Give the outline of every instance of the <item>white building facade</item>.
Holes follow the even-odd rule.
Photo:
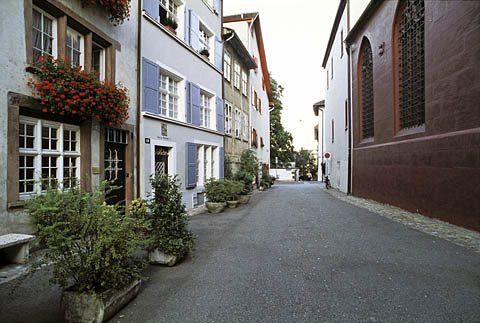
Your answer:
[[[349,31],[348,0],[341,0],[335,19],[322,65],[326,72],[325,110],[324,117],[324,138],[325,142],[324,153],[329,153],[330,157],[323,160],[326,164],[326,173],[329,177],[331,185],[335,188],[347,193],[350,187],[349,171],[350,167],[349,158],[349,121],[350,120],[348,75],[349,67],[348,57],[344,43],[344,39],[347,35]]]
[[[250,86],[250,146],[257,154],[258,159],[262,164],[263,169],[268,175],[268,170],[270,166],[270,123],[269,108],[273,106],[273,100],[268,69],[261,30],[260,19],[258,13],[247,13],[245,14],[228,16],[224,17],[224,26],[234,30],[248,49],[250,54],[253,58],[257,65],[256,69],[250,70],[249,74]]]
[[[177,176],[183,190],[184,202],[189,210],[203,205],[205,200],[202,192],[205,181],[211,178],[223,178],[224,158],[223,138],[224,134],[224,116],[222,95],[223,63],[222,24],[222,0],[143,0],[141,32],[141,47],[140,51],[142,70],[141,86],[142,94],[140,125],[140,135],[141,197],[146,198],[152,189],[149,182],[150,175],[159,172]]]

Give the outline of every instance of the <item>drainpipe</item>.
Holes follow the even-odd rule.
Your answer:
[[[141,140],[140,122],[141,120],[141,95],[142,91],[141,88],[141,71],[142,67],[141,52],[141,47],[142,13],[142,1],[138,1],[138,19],[137,42],[137,104],[136,127],[137,144],[136,151],[137,160],[136,181],[136,189],[137,187],[136,197],[140,197],[141,191],[141,171],[144,167],[141,167],[141,160],[140,153],[142,141]]]
[[[347,119],[348,133],[348,170],[347,177],[348,181],[347,186],[347,194],[352,194],[352,138],[353,134],[352,125],[352,115],[351,92],[351,51],[350,44],[346,43],[348,67],[348,71],[347,82],[348,86],[347,90],[348,94],[347,105],[347,111],[348,115]]]

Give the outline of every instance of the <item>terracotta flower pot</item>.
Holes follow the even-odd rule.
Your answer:
[[[168,26],[165,26],[169,31],[175,35],[177,34],[175,28],[174,30],[171,26],[167,25]]]
[[[209,212],[212,213],[216,214],[221,212],[223,211],[225,207],[225,203],[223,202],[205,202],[206,206]]]

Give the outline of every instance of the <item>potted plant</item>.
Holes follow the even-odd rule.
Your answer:
[[[102,322],[107,320],[138,294],[141,278],[140,272],[143,267],[143,262],[132,255],[135,249],[142,246],[142,241],[136,236],[134,228],[142,227],[142,222],[126,215],[114,206],[106,205],[104,201],[105,193],[99,190],[92,194],[78,189],[61,190],[49,187],[43,195],[36,196],[29,201],[26,206],[35,226],[38,239],[36,243],[46,248],[44,261],[53,265],[53,275],[50,282],[61,286],[62,290],[61,302],[64,313],[64,322]],[[41,262],[34,264],[34,269],[41,268]]]
[[[167,29],[171,32],[176,35],[176,29],[178,28],[178,24],[176,20],[174,19],[175,18],[167,17],[164,24]]]
[[[243,183],[243,189],[239,197],[239,201],[241,204],[245,204],[249,202],[250,197],[249,193],[251,193],[253,189],[253,182],[258,173],[260,165],[254,151],[250,149],[245,149],[242,153],[240,159],[240,168],[238,172],[234,174],[234,180],[239,181]]]
[[[227,198],[227,191],[226,187],[225,182],[217,179],[212,178],[205,183],[205,188],[204,192],[207,199],[206,206],[210,213],[214,213],[215,214],[219,213],[223,211],[225,207]]]
[[[208,50],[205,48],[203,48],[200,52],[201,55],[207,60],[209,59],[209,55],[210,55]]]
[[[150,181],[152,190],[148,204],[149,209],[146,216],[149,226],[149,234],[151,238],[148,243],[149,261],[152,264],[160,264],[172,266],[185,257],[193,249],[194,237],[188,227],[189,222],[185,206],[182,201],[182,194],[176,176],[172,176],[156,173],[150,177]]]
[[[228,207],[231,208],[236,208],[239,202],[238,199],[238,195],[242,192],[243,188],[243,183],[235,181],[227,180],[225,180],[226,190],[227,191],[226,198],[226,202]]]

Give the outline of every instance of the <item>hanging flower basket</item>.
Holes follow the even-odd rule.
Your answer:
[[[77,116],[85,120],[95,119],[113,126],[122,124],[129,118],[128,113],[128,109],[130,101],[125,88],[121,88],[110,82],[97,81],[95,72],[88,73],[82,70],[82,66],[77,66],[71,67],[68,60],[47,58],[40,57],[41,68],[36,72],[38,75],[38,82],[30,78],[27,85],[33,87],[32,95],[39,95],[41,99],[42,111],[60,115],[73,116]]]
[[[130,0],[82,0],[82,4],[85,6],[89,5],[96,4],[104,8],[107,13],[110,14],[110,19],[114,24],[115,26],[124,22],[124,20],[129,18],[130,14]],[[95,12],[92,10],[93,14]]]

